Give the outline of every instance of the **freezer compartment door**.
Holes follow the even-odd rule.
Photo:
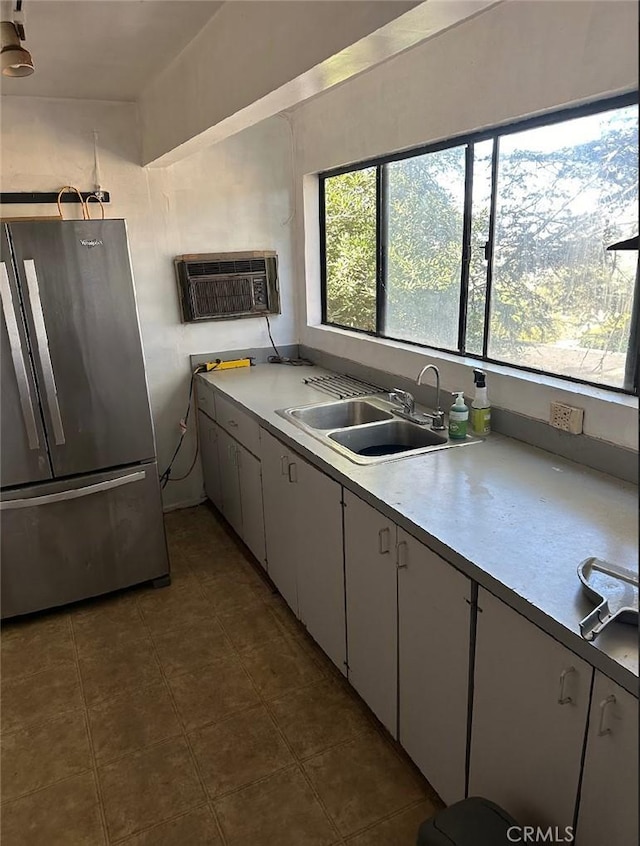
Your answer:
[[[13,486],[48,479],[52,476],[47,452],[38,396],[35,385],[22,313],[18,287],[14,273],[5,227],[2,225],[0,248],[0,382],[2,389],[0,405],[0,481],[2,486]]]
[[[9,225],[46,427],[54,477],[72,476],[155,458],[151,420],[125,225],[123,220],[17,222]]]
[[[2,522],[1,551],[1,617],[5,618],[53,607],[105,593],[166,575],[169,569],[156,463],[149,463],[107,473],[96,474],[65,482],[51,482],[3,493],[0,500],[0,514]]]

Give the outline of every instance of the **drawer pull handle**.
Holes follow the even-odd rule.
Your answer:
[[[573,698],[570,696],[565,696],[565,687],[566,677],[571,674],[576,672],[574,667],[572,666],[563,670],[560,675],[560,684],[558,700],[558,704],[563,705],[569,704],[573,702]]]
[[[379,530],[379,554],[383,555],[385,554],[389,554],[390,550],[390,530],[388,526]]]
[[[228,422],[229,426],[235,428],[239,427],[238,426],[238,424],[235,420],[231,419]]]
[[[280,461],[281,459],[281,475],[287,475],[288,473],[289,462],[288,457],[287,455],[282,455]]]
[[[603,736],[611,734],[611,728],[604,728],[607,706],[616,702],[616,698],[614,694],[611,694],[601,701],[599,706],[600,710],[600,714],[598,736]]]
[[[291,462],[288,467],[288,475],[290,483],[297,483],[298,479],[297,478],[297,466],[295,462]]]
[[[397,560],[396,561],[398,569],[403,569],[408,567],[408,545],[406,541],[402,541],[397,544],[396,551]],[[404,554],[401,554],[401,550],[404,550]]]

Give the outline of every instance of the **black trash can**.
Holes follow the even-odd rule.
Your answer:
[[[514,831],[510,840],[506,834],[511,827],[518,827],[518,822],[496,804],[481,797],[470,797],[442,810],[421,825],[418,833],[417,846],[502,846],[517,842],[519,831]]]

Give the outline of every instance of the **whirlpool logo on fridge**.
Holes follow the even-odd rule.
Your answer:
[[[80,243],[84,246],[90,248],[103,245],[102,239],[80,239]]]

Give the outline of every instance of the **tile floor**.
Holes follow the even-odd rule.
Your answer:
[[[173,572],[173,585],[161,590],[144,587],[2,627],[1,846],[93,846],[122,843],[131,846],[312,846],[414,846],[417,826],[441,805],[429,787],[388,737],[300,625],[214,511],[206,505],[169,514],[166,521]]]

